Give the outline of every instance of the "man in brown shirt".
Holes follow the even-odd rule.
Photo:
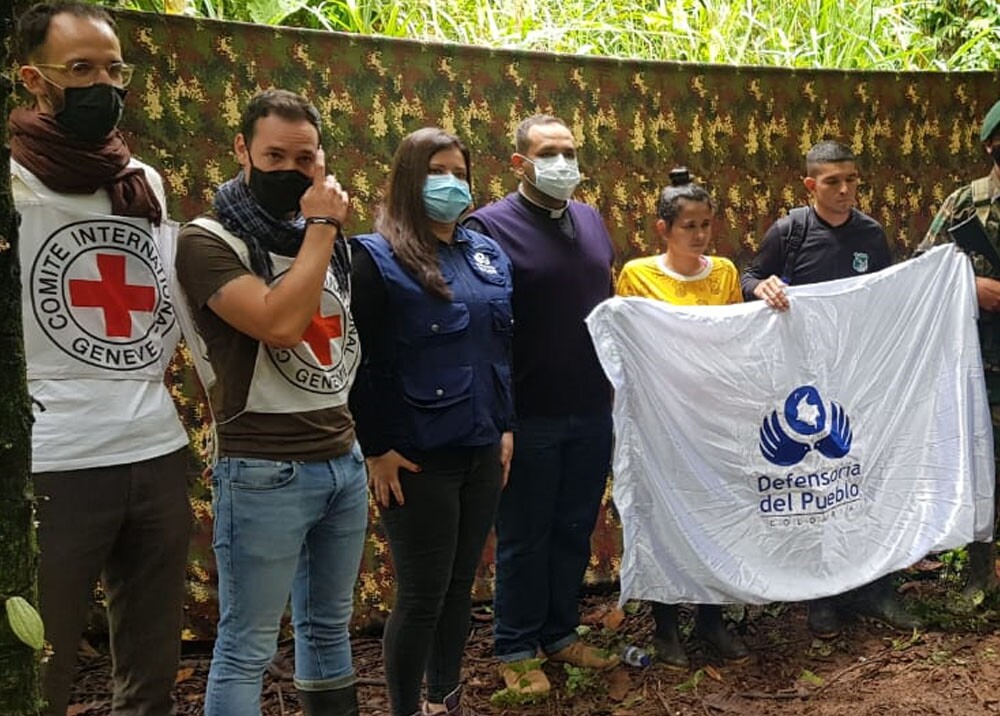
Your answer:
[[[304,98],[280,89],[258,94],[246,107],[234,147],[242,171],[216,191],[212,215],[196,219],[181,230],[176,261],[177,274],[216,379],[208,391],[218,427],[220,457],[213,470],[214,548],[218,567],[220,620],[205,702],[206,716],[259,715],[262,673],[275,650],[280,621],[290,589],[295,641],[295,680],[305,715],[357,716],[348,627],[367,519],[366,475],[346,402],[360,352],[349,307],[348,256],[339,228],[348,211],[348,198],[334,177],[326,175],[318,112]]]

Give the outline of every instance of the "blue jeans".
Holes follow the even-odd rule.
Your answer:
[[[308,462],[229,457],[219,459],[213,474],[214,548],[218,570],[220,618],[205,700],[206,716],[259,716],[262,675],[275,651],[280,623],[290,592],[295,641],[295,684],[300,690],[319,691],[345,687],[354,682],[348,627],[352,611],[352,598],[361,558],[368,514],[366,475],[361,450],[356,443],[349,454],[325,461]]]
[[[610,466],[612,435],[611,407],[607,413],[553,417],[531,417],[520,419],[515,433],[513,462],[509,482],[501,497],[496,526],[496,578],[494,608],[494,652],[503,662],[535,657],[539,648],[548,654],[561,650],[577,639],[579,589],[590,557],[590,538],[595,525]]]

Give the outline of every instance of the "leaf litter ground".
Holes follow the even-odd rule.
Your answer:
[[[954,577],[940,577],[940,562],[928,561],[908,572],[900,590],[909,608],[923,617],[929,625],[926,631],[903,635],[873,621],[850,619],[842,636],[832,641],[813,640],[805,626],[805,606],[798,604],[727,609],[753,652],[748,663],[733,666],[716,660],[688,633],[687,644],[693,663],[688,671],[674,671],[656,663],[646,668],[623,666],[601,674],[550,663],[543,666],[554,686],[549,698],[536,704],[495,705],[490,698],[503,687],[492,658],[489,613],[485,606],[477,609],[464,667],[465,704],[480,715],[518,714],[522,716],[916,716],[1000,714],[1000,606],[992,599],[964,611],[957,603]],[[589,640],[610,649],[649,644],[652,626],[647,607],[633,603],[617,610],[615,594],[588,595],[581,604]],[[69,716],[103,716],[110,713],[108,655],[85,645]],[[361,716],[389,716],[378,637],[358,635],[353,640],[355,667],[359,675]],[[189,644],[178,674],[176,693],[179,715],[201,714],[211,645]],[[264,681],[263,712],[264,716],[294,716],[301,713],[290,676],[291,643],[281,643],[278,658]],[[684,609],[684,623],[690,625],[692,614]]]

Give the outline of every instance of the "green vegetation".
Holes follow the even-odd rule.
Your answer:
[[[547,695],[532,694],[504,688],[493,693],[490,697],[490,704],[498,708],[517,708],[536,704],[548,699]]]
[[[548,698],[548,694],[529,693],[509,688],[505,688],[491,694],[490,703],[499,708],[515,708],[533,704],[543,701]],[[545,661],[544,657],[535,659],[527,659],[510,664],[511,669],[520,674],[536,669],[540,669]],[[528,686],[528,681],[522,677],[519,684],[522,688]]]
[[[179,13],[221,19],[484,46],[644,59],[811,68],[906,70],[911,69],[953,70],[1000,69],[1000,0],[681,0],[648,0],[642,3],[611,0],[566,0],[559,2],[536,0],[113,0],[104,4],[139,10]]]
[[[813,672],[807,669],[803,669],[798,679],[814,687],[819,687],[823,686],[825,682],[823,678],[817,675]]]
[[[692,691],[696,693],[699,685],[706,675],[704,669],[697,669],[689,679],[675,686],[675,690],[682,692]]]
[[[968,558],[968,553],[966,548],[962,547],[944,552],[938,555],[937,559],[944,567],[941,578],[947,580],[957,588],[961,589],[961,579],[967,568]]]
[[[565,687],[567,695],[572,696],[591,691],[598,690],[602,687],[602,683],[597,677],[597,672],[590,668],[574,666],[569,664],[564,664],[563,666],[567,676]]]
[[[1000,593],[986,594],[980,591],[968,597],[953,588],[921,594],[919,598],[911,601],[910,608],[913,614],[922,620],[927,630],[936,631],[987,633],[996,629],[1000,614]]]
[[[937,51],[943,56],[948,57],[952,68],[1000,69],[1000,0],[936,0],[932,2],[919,2],[914,7],[913,15],[921,31],[934,37]]]

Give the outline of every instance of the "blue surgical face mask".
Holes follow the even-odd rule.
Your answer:
[[[451,223],[456,221],[472,202],[471,195],[468,182],[458,178],[451,174],[427,175],[423,191],[424,204],[427,215],[432,220],[444,223]]]

